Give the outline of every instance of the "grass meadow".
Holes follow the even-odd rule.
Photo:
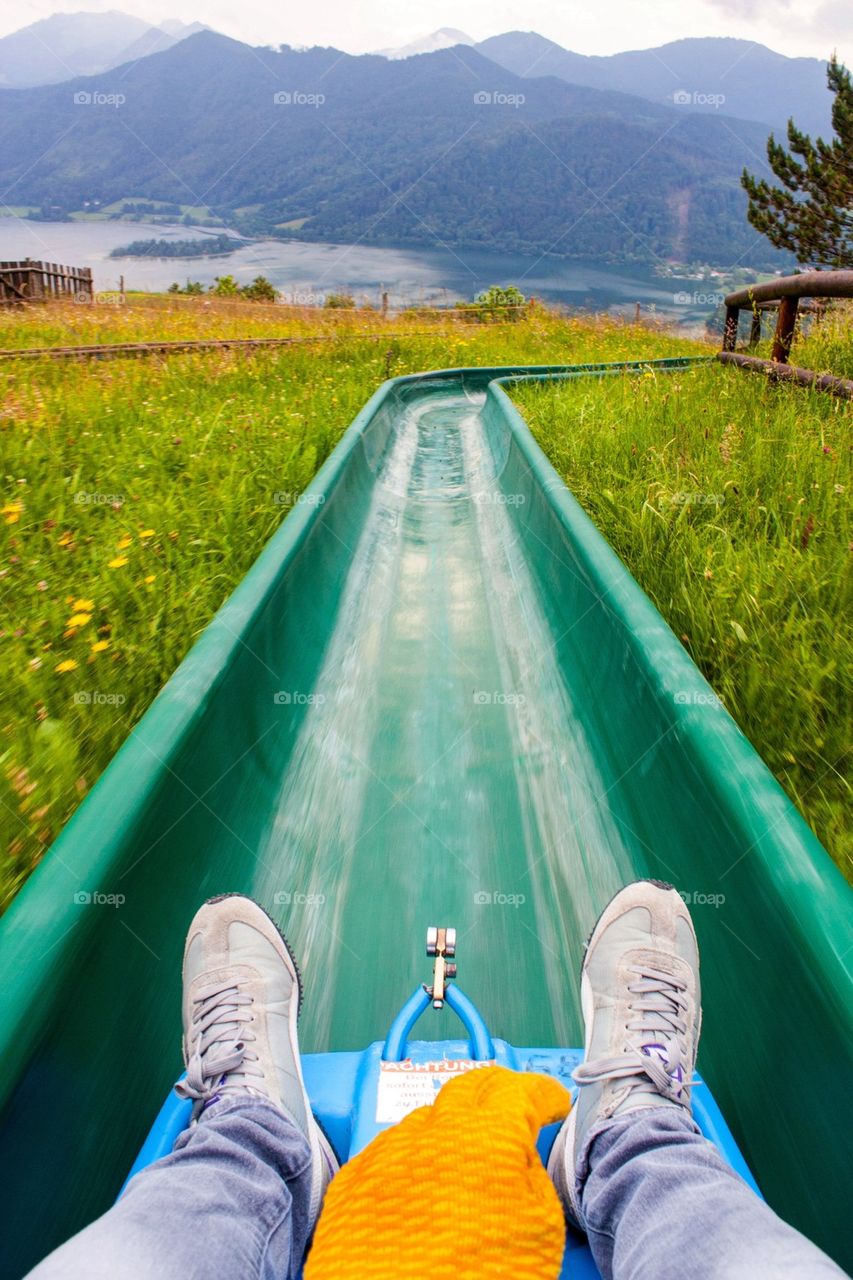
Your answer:
[[[285,335],[316,339],[291,348],[79,361],[16,360],[0,367],[0,673],[0,899],[9,901],[221,603],[226,599],[377,384],[389,376],[435,367],[630,359],[708,353],[713,349],[667,332],[601,318],[567,318],[537,307],[517,323],[480,324],[423,314],[384,319],[375,313],[302,311],[237,302],[142,297],[121,305],[53,305],[0,315],[0,348],[81,343]],[[840,863],[851,857],[842,832],[843,754],[850,737],[842,673],[849,667],[849,408],[841,402],[716,367],[676,374],[518,391],[517,399],[546,451]]]
[[[853,845],[850,830],[851,673],[853,669],[853,578],[851,574],[851,403],[712,364],[670,375],[521,387],[514,395],[537,439],[565,481],[669,623],[716,692],[848,876],[853,879]],[[840,337],[802,346],[795,358],[808,366]]]

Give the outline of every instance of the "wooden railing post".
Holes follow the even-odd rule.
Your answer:
[[[39,301],[43,300],[44,294],[42,269],[43,265],[40,261],[36,262],[30,261],[30,295],[33,301]]]
[[[779,363],[788,363],[795,330],[798,310],[798,297],[783,297],[780,301],[777,321],[772,348],[771,359]]]

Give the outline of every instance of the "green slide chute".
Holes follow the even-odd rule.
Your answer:
[[[305,1050],[361,1048],[379,1037],[420,973],[420,940],[428,923],[452,922],[465,944],[465,984],[495,1033],[517,1044],[581,1044],[576,978],[584,940],[600,909],[621,884],[640,875],[667,879],[688,895],[702,946],[705,1023],[699,1063],[770,1203],[840,1260],[849,1237],[849,1079],[853,1002],[843,954],[850,948],[850,891],[836,868],[641,590],[554,473],[503,388],[516,377],[620,376],[625,367],[457,370],[392,380],[375,393],[266,549],[159,696],[12,906],[0,927],[4,1275],[14,1276],[112,1201],[178,1067],[180,957],[186,925],[201,899],[224,890],[251,893],[282,923],[307,976],[302,1038]],[[672,359],[648,366],[668,370],[690,362]]]

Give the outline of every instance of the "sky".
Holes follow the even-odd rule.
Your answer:
[[[693,0],[607,0],[593,5],[589,0],[453,0],[430,0],[423,10],[409,0],[317,0],[312,4],[281,0],[169,0],[167,7],[162,0],[0,0],[0,36],[57,12],[121,10],[155,23],[170,18],[203,22],[221,32],[252,44],[331,45],[356,54],[401,45],[444,26],[460,29],[477,40],[509,30],[533,30],[574,51],[586,54],[607,54],[623,50],[649,48],[686,36],[730,36],[757,41],[790,56],[827,57],[834,48],[849,66],[853,61],[853,0]]]

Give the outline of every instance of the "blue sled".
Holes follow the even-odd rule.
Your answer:
[[[449,978],[441,949],[433,987],[419,986],[397,1015],[384,1042],[374,1042],[362,1051],[305,1054],[302,1059],[304,1079],[314,1113],[342,1164],[360,1151],[382,1130],[391,1126],[417,1107],[429,1104],[445,1082],[482,1065],[500,1065],[516,1071],[536,1071],[556,1077],[576,1097],[577,1089],[571,1074],[582,1059],[582,1050],[566,1048],[518,1048],[492,1036],[474,1003]],[[696,1074],[692,1094],[693,1117],[706,1138],[710,1140],[730,1165],[759,1196],[759,1189],[706,1083]],[[172,1089],[165,1100],[119,1194],[142,1169],[170,1153],[178,1136],[190,1123],[192,1103],[179,1097]],[[410,1042],[408,1036],[418,1018],[431,1003],[437,1008],[446,1003],[461,1020],[468,1038]],[[569,1229],[560,1280],[601,1280],[584,1238]],[[542,1129],[536,1146],[545,1164],[560,1125],[555,1124]],[[445,954],[454,955],[455,939]]]

